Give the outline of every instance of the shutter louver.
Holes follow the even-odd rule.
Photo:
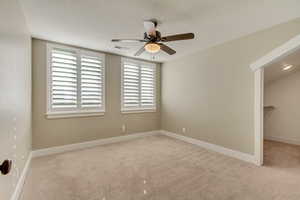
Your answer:
[[[126,108],[135,108],[139,107],[139,85],[140,87],[139,80],[139,67],[133,64],[129,63],[124,63],[123,74],[123,106]]]
[[[141,107],[154,107],[155,105],[155,68],[146,66],[141,66]]]
[[[103,90],[104,72],[102,60],[97,57],[83,55],[81,58],[81,107],[84,108],[98,108],[103,106]]]
[[[51,104],[52,108],[76,108],[77,106],[77,60],[76,53],[71,51],[64,50],[56,48],[53,48],[51,52],[50,64],[51,66],[51,86],[52,84],[51,93]]]

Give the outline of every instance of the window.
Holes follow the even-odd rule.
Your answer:
[[[104,55],[99,53],[91,52],[63,46],[48,44],[48,105],[47,114],[49,118],[58,117],[87,116],[99,115],[104,113],[105,109],[105,101],[104,96],[105,92],[104,88],[105,78],[105,70]]]
[[[121,96],[121,106],[122,112],[149,111],[156,111],[156,65],[152,63],[148,63],[124,58],[122,60],[122,72],[121,91],[122,89]]]

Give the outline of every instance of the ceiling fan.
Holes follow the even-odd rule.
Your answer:
[[[142,54],[145,50],[148,52],[152,53],[156,53],[160,51],[161,50],[169,54],[170,55],[172,55],[176,53],[176,51],[164,44],[164,42],[168,42],[175,41],[193,39],[194,37],[194,33],[188,33],[172,35],[162,37],[160,32],[156,29],[158,24],[157,20],[147,20],[149,21],[144,21],[144,27],[146,31],[144,34],[144,39],[112,39],[112,42],[138,42],[145,43],[135,54],[135,56],[138,56]]]

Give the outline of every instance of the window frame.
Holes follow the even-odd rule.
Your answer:
[[[121,84],[121,113],[125,114],[136,113],[156,112],[157,110],[157,67],[156,63],[149,62],[132,59],[123,57],[121,59]],[[124,97],[123,85],[124,79],[123,74],[124,76],[124,65],[126,62],[131,63],[132,63],[138,66],[139,70],[139,105],[141,100],[140,98],[141,94],[141,66],[143,65],[154,69],[154,81],[153,85],[154,89],[154,106],[149,107],[145,106],[141,107],[142,106],[137,107],[129,108],[124,107],[123,97]]]
[[[47,109],[46,107],[46,115],[48,119],[57,118],[83,117],[94,116],[100,116],[104,115],[106,106],[105,100],[106,98],[106,92],[105,88],[106,86],[105,82],[106,74],[105,70],[106,66],[105,59],[105,54],[97,52],[82,49],[58,44],[47,43],[47,58],[46,62],[47,67],[46,80],[47,91],[46,100]],[[75,53],[77,58],[76,71],[77,69],[77,108],[69,108],[53,109],[51,105],[52,105],[52,80],[51,73],[52,75],[51,58],[51,53],[53,48],[59,48],[63,50],[71,51]],[[86,56],[94,56],[100,58],[102,62],[103,73],[102,76],[103,80],[102,85],[102,108],[82,108],[81,105],[81,57],[85,55]]]

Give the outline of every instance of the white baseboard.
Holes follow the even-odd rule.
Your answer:
[[[29,168],[31,161],[32,157],[32,153],[29,153],[28,157],[22,172],[20,176],[15,189],[10,200],[18,200],[22,191],[25,181],[27,174],[29,170]]]
[[[254,155],[244,153],[230,149],[217,145],[209,143],[196,139],[188,137],[174,133],[162,130],[161,129],[161,134],[187,142],[193,144],[197,145],[206,149],[214,151],[225,155],[239,159],[244,161],[249,162],[253,164],[257,164]]]
[[[216,152],[229,156],[245,161],[256,164],[254,155],[244,153],[230,149],[217,145],[209,143],[199,140],[181,135],[166,131],[162,130],[155,130],[157,131],[152,131],[132,134],[102,139],[79,143],[72,144],[60,146],[48,148],[32,151],[32,157],[37,157],[55,154],[71,151],[89,148],[101,145],[108,144],[125,141],[148,136],[160,134],[188,142]]]
[[[48,148],[33,151],[32,154],[33,157],[37,157],[55,154],[60,153],[77,150],[89,148],[101,145],[119,142],[125,141],[137,138],[159,134],[161,132],[157,131],[148,131],[150,132],[146,132],[131,134],[123,136],[120,136],[102,139],[85,142],[66,145]]]
[[[300,145],[300,141],[298,140],[284,138],[275,136],[265,136],[264,139],[274,141],[285,143],[290,144],[296,145]]]

